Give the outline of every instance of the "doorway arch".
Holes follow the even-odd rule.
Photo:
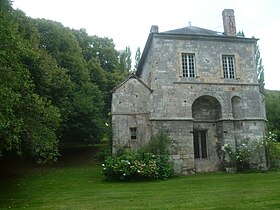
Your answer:
[[[217,128],[218,121],[222,118],[221,109],[221,105],[219,101],[215,97],[207,95],[204,95],[199,97],[193,102],[192,106],[193,128],[193,147],[195,163],[195,167],[197,171],[213,171],[217,170],[217,163],[219,163],[217,152],[217,145],[218,141]]]

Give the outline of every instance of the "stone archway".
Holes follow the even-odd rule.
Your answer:
[[[218,170],[219,166],[219,160],[217,152],[218,137],[217,132],[217,124],[219,119],[221,119],[221,105],[219,101],[214,97],[205,95],[199,97],[193,102],[192,107],[192,116],[194,121],[193,126],[193,147],[195,162],[195,167],[197,171],[214,171]]]

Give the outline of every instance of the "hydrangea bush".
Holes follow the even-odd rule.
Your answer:
[[[113,156],[106,159],[104,164],[102,164],[103,168],[103,174],[107,180],[121,180],[123,181],[138,180],[165,179],[173,175],[172,165],[169,162],[168,155],[154,155],[150,153],[146,153],[140,154],[136,152],[132,153],[127,153],[119,157]]]
[[[119,155],[108,157],[102,165],[103,169],[103,174],[107,180],[119,180],[123,181],[140,180],[165,179],[170,178],[173,174],[173,167],[169,159],[168,148],[172,142],[167,135],[163,134],[159,134],[153,137],[149,143],[143,147],[135,151],[130,151],[124,152]]]

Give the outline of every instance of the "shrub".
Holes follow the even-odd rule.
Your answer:
[[[280,167],[280,145],[277,141],[277,136],[269,131],[269,135],[263,139],[250,140],[248,139],[241,144],[236,146],[235,151],[227,144],[222,147],[222,151],[224,152],[225,156],[224,167],[232,167],[236,168],[236,170],[240,172],[252,170],[264,170],[265,165],[267,164],[269,169],[275,169]]]
[[[247,139],[243,143],[236,146],[235,150],[233,149],[228,145],[224,145],[222,148],[225,154],[225,158],[224,165],[225,168],[230,167],[236,168],[237,171],[241,172],[259,169],[259,170],[264,169],[260,166],[265,162],[264,154],[265,154],[264,142],[261,138],[261,140],[253,140]]]
[[[268,161],[268,165],[270,169],[276,169],[280,167],[280,143],[276,141],[278,139],[276,134],[269,132],[269,134],[266,138],[265,140],[266,144],[266,148]]]
[[[107,158],[102,166],[103,166],[103,174],[107,180],[119,180],[123,181],[140,180],[163,179],[167,179],[173,175],[173,169],[172,165],[169,160],[169,147],[173,141],[165,134],[161,134],[161,133],[151,138],[148,144],[142,147],[135,151],[128,152],[124,150],[120,150],[117,155]]]
[[[171,164],[168,161],[168,156],[164,155],[154,155],[150,153],[145,153],[140,155],[137,153],[128,153],[118,157],[114,156],[106,159],[104,164],[102,164],[103,168],[103,174],[107,180],[119,180],[123,181],[140,180],[163,179],[170,177],[173,173]]]
[[[111,156],[111,150],[108,148],[104,148],[102,149],[96,154],[95,159],[99,161],[105,161],[106,158]]]
[[[172,166],[169,162],[168,156],[164,155],[154,155],[150,153],[145,153],[131,152],[118,157],[117,156],[113,156],[106,159],[104,164],[102,164],[103,168],[103,174],[107,180],[119,180],[123,181],[140,180],[163,179],[170,177],[173,173]]]
[[[164,133],[159,133],[155,135],[154,135],[148,143],[147,145],[140,149],[144,149],[144,151],[154,154],[163,155],[169,155],[170,144],[171,146],[174,142],[171,138]]]

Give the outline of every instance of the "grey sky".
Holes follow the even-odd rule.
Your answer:
[[[154,0],[141,0],[136,1],[130,0],[78,0],[14,0],[14,8],[18,8],[23,11],[29,16],[33,18],[42,18],[54,20],[60,22],[65,26],[76,29],[85,28],[88,34],[103,37],[108,37],[113,39],[118,50],[124,49],[127,45],[131,47],[132,52],[135,52],[138,46],[143,50],[151,25],[158,25],[161,32],[188,26],[190,21],[193,26],[195,26],[223,32],[222,21],[222,11],[226,8],[234,9],[236,21],[237,31],[243,30],[246,36],[260,38],[259,43],[265,71],[265,86],[267,89],[280,90],[280,77],[280,68],[278,71],[278,52],[280,48],[280,42],[278,42],[278,34],[280,23],[280,1],[276,0],[197,0],[193,1],[187,0],[174,0],[170,1]]]

